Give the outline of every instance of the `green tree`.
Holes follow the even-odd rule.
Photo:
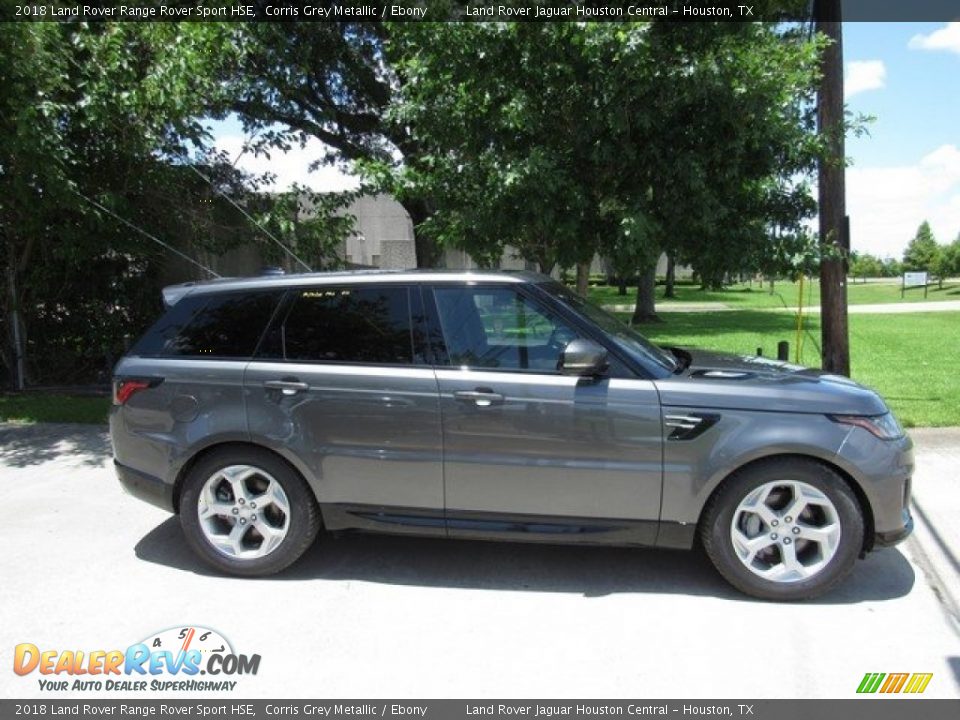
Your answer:
[[[882,264],[884,277],[900,277],[903,273],[903,267],[902,263],[894,258],[888,257],[883,259]]]
[[[278,240],[286,248],[292,249],[299,261],[295,260],[276,243],[260,241],[262,255],[267,262],[298,272],[305,270],[300,262],[306,263],[309,270],[336,269],[344,265],[338,253],[346,239],[354,230],[355,218],[343,211],[358,194],[354,192],[332,193],[317,193],[295,185],[290,191],[248,197],[247,202],[254,206],[254,218],[258,226]]]
[[[603,194],[610,184],[611,167],[602,157],[601,133],[609,118],[608,66],[616,62],[612,28],[599,25],[470,23],[461,25],[406,24],[391,28],[391,54],[405,83],[395,97],[389,116],[390,123],[408,128],[419,152],[398,163],[366,164],[363,169],[367,176],[401,196],[431,197],[434,210],[424,229],[446,244],[466,249],[481,262],[496,263],[507,244],[543,271],[590,261],[602,235],[616,226],[616,219],[607,215]]]
[[[586,262],[601,250],[623,275],[641,274],[635,321],[654,319],[653,274],[659,251],[669,249],[716,275],[737,267],[750,250],[768,241],[772,221],[785,233],[798,230],[801,219],[812,211],[807,188],[791,180],[811,168],[815,156],[804,99],[809,99],[815,74],[816,45],[797,35],[780,35],[770,27],[729,24],[692,28],[653,23],[626,26],[551,24],[437,26],[411,23],[389,28],[389,54],[401,83],[387,115],[392,124],[408,129],[418,153],[394,162],[364,163],[366,175],[396,194],[431,198],[434,213],[424,225],[439,240],[467,249],[473,256],[492,264],[509,244],[544,271]]]
[[[854,277],[869,278],[884,277],[884,265],[880,259],[869,253],[860,253],[852,252],[849,267],[850,275]]]
[[[949,245],[942,249],[946,261],[944,268],[946,276],[960,276],[960,233]]]
[[[938,251],[930,267],[931,271],[938,281],[938,287],[942,289],[944,279],[954,275],[960,274],[960,235],[951,243],[944,246],[938,246]]]
[[[16,23],[0,32],[0,234],[6,291],[3,298],[4,366],[22,385],[31,320],[49,321],[55,309],[70,303],[63,288],[80,287],[93,292],[100,278],[90,279],[89,274],[102,268],[113,276],[143,272],[134,260],[142,256],[143,240],[102,221],[102,215],[84,197],[134,216],[144,210],[136,203],[156,191],[177,186],[169,161],[205,139],[198,120],[205,98],[218,91],[211,63],[229,62],[224,35],[230,31],[222,26],[124,23],[109,25]],[[105,324],[112,311],[102,300],[98,316]],[[64,278],[87,278],[87,283],[64,283]]]
[[[385,24],[376,22],[338,23],[249,23],[237,26],[239,55],[236,63],[224,67],[224,92],[211,103],[211,114],[221,117],[233,111],[240,117],[248,134],[256,138],[255,151],[269,152],[273,148],[288,150],[312,137],[324,143],[330,149],[326,155],[315,159],[314,166],[332,162],[348,168],[353,163],[370,164],[398,162],[417,157],[420,150],[408,126],[387,121],[387,110],[395,93],[406,84],[406,78],[394,68]],[[439,249],[426,224],[432,213],[431,199],[415,193],[406,185],[383,186],[377,189],[391,192],[405,207],[416,229],[415,240],[418,267],[433,267],[439,259]]]
[[[910,242],[904,252],[903,259],[903,268],[907,271],[927,271],[932,272],[940,253],[940,248],[927,221],[923,221],[919,227],[914,237]]]
[[[818,150],[811,111],[819,42],[768,25],[699,26],[691,30],[666,23],[661,31],[659,58],[669,76],[656,105],[669,132],[657,173],[657,186],[662,197],[664,242],[677,245],[681,259],[694,267],[705,286],[718,287],[728,273],[761,268],[771,275],[793,270],[783,263],[798,253],[805,236],[802,221],[815,210],[805,179],[814,167]]]

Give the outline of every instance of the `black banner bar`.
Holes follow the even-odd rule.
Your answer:
[[[521,21],[544,22],[621,22],[663,20],[687,22],[748,21],[809,22],[813,4],[812,0],[626,0],[622,2],[589,0],[515,0],[458,2],[447,0],[397,0],[393,2],[353,0],[334,2],[327,0],[237,0],[231,3],[220,0],[132,0],[128,2],[69,1],[31,2],[12,0],[0,8],[0,21],[120,22],[181,22],[188,21],[255,22],[381,22]],[[843,20],[857,22],[903,22],[960,20],[960,3],[956,0],[842,0]]]

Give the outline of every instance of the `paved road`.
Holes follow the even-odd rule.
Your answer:
[[[213,576],[192,557],[173,518],[123,494],[112,476],[107,437],[98,427],[64,425],[0,426],[0,491],[3,501],[0,572],[0,697],[40,697],[36,674],[22,678],[10,672],[13,646],[25,642],[59,650],[124,648],[161,629],[188,624],[209,625],[229,637],[238,652],[262,655],[260,673],[241,680],[233,697],[691,697],[851,697],[865,672],[933,672],[926,696],[960,698],[960,544],[956,469],[960,463],[960,429],[914,431],[920,457],[916,483],[918,531],[904,546],[870,555],[843,586],[819,602],[790,605],[755,602],[727,588],[700,553],[578,548],[357,536],[322,540],[301,563],[277,579],[243,580]]]
[[[908,313],[953,312],[960,311],[960,300],[941,301],[865,304],[848,305],[848,313],[853,314],[904,314]],[[657,302],[656,306],[657,312],[725,312],[736,311],[797,313],[797,307],[750,307],[734,306],[721,302]],[[634,304],[609,304],[603,306],[607,311],[621,313],[634,311]],[[820,314],[821,307],[817,306],[804,307],[804,313]]]
[[[853,314],[898,314],[944,312],[955,312],[960,311],[960,300],[912,302],[894,303],[860,304],[848,305],[848,313]],[[820,305],[803,308],[805,313],[819,314],[821,310]],[[773,311],[796,313],[797,307],[774,308]]]

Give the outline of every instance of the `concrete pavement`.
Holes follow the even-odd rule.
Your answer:
[[[36,673],[22,678],[11,672],[13,646],[27,641],[46,649],[122,649],[163,629],[195,624],[214,628],[229,639],[237,652],[262,655],[258,675],[241,678],[236,691],[222,697],[725,697],[852,697],[865,672],[933,672],[925,697],[960,698],[960,544],[956,469],[960,463],[960,429],[914,430],[919,462],[914,487],[917,532],[903,545],[871,554],[842,586],[817,602],[785,605],[753,601],[727,587],[700,552],[561,547],[365,536],[323,537],[299,564],[275,579],[243,580],[213,575],[189,552],[174,518],[124,494],[113,476],[108,439],[102,428],[76,425],[0,426],[0,494],[5,512],[0,526],[3,554],[0,564],[0,698],[111,696],[108,692],[73,695],[40,691]]]
[[[848,305],[848,314],[894,314],[944,312],[960,312],[960,300],[943,301],[865,304]],[[659,312],[721,312],[738,311],[796,313],[797,307],[776,307],[772,308],[733,306],[720,302],[658,302],[655,309]],[[609,304],[602,307],[610,312],[632,312],[636,307],[632,304]],[[819,314],[821,310],[819,305],[803,308],[805,314]]]

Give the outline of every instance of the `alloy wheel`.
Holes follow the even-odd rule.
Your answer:
[[[806,580],[816,575],[828,565],[839,547],[842,529],[837,509],[825,493],[810,484],[795,480],[778,480],[766,483],[749,492],[738,505],[733,515],[730,531],[733,548],[741,563],[758,577],[779,583],[791,583]]]
[[[220,554],[233,558],[252,559],[264,557],[276,549],[286,537],[290,522],[290,508],[287,496],[279,482],[263,469],[250,465],[231,465],[218,470],[205,481],[198,497],[197,506],[199,524],[205,538]]]

